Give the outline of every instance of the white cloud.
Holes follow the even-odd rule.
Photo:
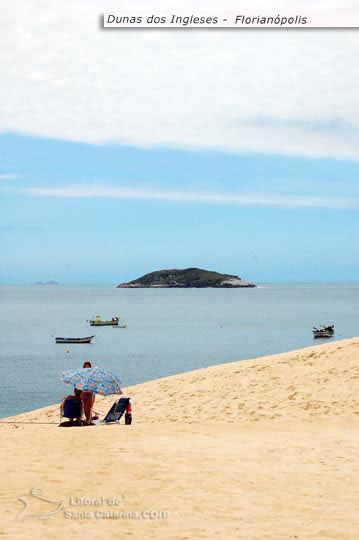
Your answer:
[[[2,85],[0,89],[1,116],[0,130],[19,130],[43,136],[98,143],[110,141],[146,146],[158,144],[186,148],[205,148],[238,151],[271,152],[359,159],[359,33],[351,30],[292,30],[288,31],[252,30],[100,30],[99,16],[106,9],[132,13],[135,5],[128,0],[103,2],[82,0],[55,2],[51,0],[5,0],[0,23]],[[203,10],[207,13],[217,13],[219,3],[212,0],[172,2],[161,0],[154,2],[137,0],[136,10],[187,12]],[[357,8],[356,1],[281,1],[275,10],[331,10],[346,11]],[[241,11],[268,10],[268,2],[228,1],[221,4],[222,9]]]
[[[278,208],[326,208],[351,209],[359,207],[359,201],[355,199],[333,197],[282,195],[260,194],[219,193],[209,193],[142,188],[117,187],[88,184],[74,184],[62,187],[46,188],[31,187],[18,190],[19,192],[34,196],[68,198],[84,198],[88,197],[133,200],[147,200],[190,203],[258,207],[264,206]]]
[[[18,178],[18,175],[10,173],[8,174],[0,174],[0,181],[2,180],[6,180]]]

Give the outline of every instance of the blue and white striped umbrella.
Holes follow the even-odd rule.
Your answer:
[[[64,383],[69,384],[76,388],[86,392],[93,392],[105,396],[115,394],[122,394],[121,387],[120,389],[121,382],[117,376],[110,372],[96,367],[92,368],[84,368],[73,370],[65,371],[61,373],[61,377]]]

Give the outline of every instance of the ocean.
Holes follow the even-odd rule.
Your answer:
[[[212,365],[277,353],[319,344],[325,340],[312,340],[312,325],[335,324],[335,336],[328,341],[350,338],[359,334],[358,323],[359,283],[311,284],[264,284],[252,289],[118,289],[113,285],[0,285],[0,322],[1,326],[0,349],[0,418],[59,402],[72,389],[60,381],[60,371],[81,367],[85,360],[118,374],[124,387],[154,379]],[[122,323],[128,324],[126,330],[109,327],[92,328],[86,320],[97,315],[105,320],[119,314]],[[96,336],[91,344],[55,344],[55,336],[70,337],[84,337],[92,334]]]

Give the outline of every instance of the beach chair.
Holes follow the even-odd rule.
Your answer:
[[[82,398],[65,398],[63,406],[63,412],[61,415],[61,406],[60,409],[60,425],[65,427],[69,427],[71,425],[83,425],[82,420],[80,423],[75,421],[71,422],[72,421],[66,422],[62,422],[62,418],[74,419],[81,418],[82,412]]]
[[[105,417],[101,422],[104,423],[112,423],[116,422],[119,423],[124,413],[125,415],[125,424],[128,425],[132,423],[132,409],[130,401],[130,398],[121,398],[113,404]]]

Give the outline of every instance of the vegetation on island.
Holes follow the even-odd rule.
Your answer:
[[[189,268],[181,270],[177,269],[161,270],[149,273],[139,278],[129,282],[120,284],[116,287],[123,288],[203,288],[207,287],[226,288],[255,287],[256,285],[243,280],[238,276],[210,271],[197,268]]]

